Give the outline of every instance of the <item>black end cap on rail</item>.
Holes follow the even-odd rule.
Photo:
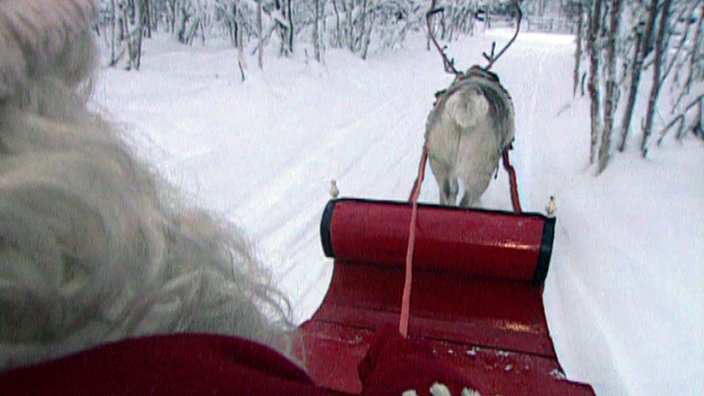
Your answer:
[[[544,283],[548,273],[554,239],[556,218],[552,217],[547,217],[545,221],[542,240],[540,250],[538,261],[534,274],[533,283],[537,285]]]
[[[320,229],[322,247],[326,257],[335,258],[335,255],[332,243],[331,236],[331,225],[335,208],[337,201],[333,199],[328,202],[324,210],[321,222]]]

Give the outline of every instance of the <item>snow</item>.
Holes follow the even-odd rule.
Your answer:
[[[226,45],[183,47],[159,36],[147,42],[139,73],[105,67],[99,74],[92,106],[125,126],[127,138],[167,179],[183,188],[193,203],[205,206],[240,225],[293,303],[298,323],[312,316],[323,297],[331,277],[332,262],[323,256],[317,229],[332,179],[336,179],[342,196],[402,200],[408,198],[421,151],[425,121],[435,92],[451,83],[436,52],[426,51],[424,38],[411,37],[402,49],[371,54],[366,62],[343,50],[327,49],[324,66],[308,59],[300,47],[292,60],[266,53],[264,72],[257,70],[255,57],[247,58],[247,81],[241,82],[236,51]],[[704,144],[688,136],[682,143],[667,137],[661,147],[653,147],[647,159],[639,158],[637,135],[628,144],[634,149],[614,155],[610,167],[598,178],[589,163],[589,105],[586,98],[572,98],[571,76],[573,57],[573,36],[523,34],[494,68],[515,100],[517,137],[511,160],[517,168],[524,210],[542,212],[552,194],[557,198],[557,234],[544,296],[551,335],[568,379],[591,383],[599,395],[704,394],[704,149]],[[452,43],[448,50],[458,66],[468,69],[494,41],[503,42],[510,32],[494,31]],[[482,199],[483,207],[510,209],[507,178],[502,171]],[[421,201],[436,203],[438,191],[430,175],[423,186]]]

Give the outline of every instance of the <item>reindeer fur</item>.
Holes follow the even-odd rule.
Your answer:
[[[499,160],[514,138],[514,108],[510,97],[494,74],[475,66],[468,70],[463,79],[452,84],[440,98],[428,118],[425,137],[431,168],[439,187],[440,203],[444,205],[456,205],[460,187],[459,182],[463,183],[465,193],[459,203],[461,207],[473,206],[487,189],[493,174],[496,172]]]

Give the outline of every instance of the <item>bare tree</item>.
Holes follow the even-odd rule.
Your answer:
[[[662,83],[661,74],[663,54],[666,45],[665,38],[667,23],[669,15],[671,0],[663,0],[662,8],[660,12],[657,35],[655,42],[655,51],[653,63],[654,67],[653,74],[653,81],[649,97],[647,110],[645,118],[645,123],[643,127],[643,134],[641,142],[641,152],[644,158],[647,154],[649,139],[652,133],[653,124],[658,96],[660,92]]]
[[[111,50],[110,61],[110,65],[113,66],[117,63],[118,59],[116,52],[117,40],[117,31],[116,33],[118,16],[117,13],[117,0],[111,0],[110,6],[110,25],[111,33],[110,44]]]
[[[111,55],[110,66],[116,66],[126,53],[127,56],[125,68],[128,70],[139,70],[141,63],[141,59],[143,32],[145,28],[145,0],[111,0],[110,5]]]
[[[153,6],[154,0],[143,0],[143,12],[142,10],[143,16],[143,35],[147,38],[151,38],[152,34],[152,30],[156,28],[156,24],[153,24]]]
[[[662,129],[659,134],[658,145],[661,144],[668,131],[677,125],[676,139],[682,139],[689,130],[696,136],[702,137],[702,108],[704,104],[704,60],[701,55],[702,43],[702,30],[704,22],[704,4],[695,4],[688,7],[681,8],[676,18],[673,18],[673,25],[670,30],[676,35],[680,35],[680,40],[671,44],[676,47],[668,51],[672,59],[666,64],[663,74],[663,81],[673,68],[677,70],[670,80],[670,90],[677,89],[679,93],[671,109],[671,119]],[[673,8],[682,5],[677,3]],[[673,67],[676,62],[677,66]]]
[[[618,94],[616,86],[617,79],[616,70],[617,57],[616,52],[616,40],[607,40],[607,50],[605,62],[605,86],[603,119],[601,142],[599,148],[599,154],[598,173],[603,172],[607,165],[609,159],[611,147],[611,137],[614,124],[614,114],[616,109],[618,98]],[[609,15],[609,31],[613,34],[617,35],[619,31],[621,12],[621,0],[612,0]]]
[[[350,0],[348,3],[346,0],[341,0],[341,2],[345,16],[344,35],[347,46],[351,52],[355,52],[353,36],[354,38],[354,20],[353,16],[354,12],[354,0]]]
[[[576,9],[575,16],[577,19],[577,33],[575,39],[576,43],[575,50],[575,63],[573,71],[573,95],[577,95],[576,94],[579,83],[581,67],[581,61],[583,54],[583,37],[582,30],[583,32],[584,6],[580,0],[576,5]]]
[[[280,54],[286,56],[287,56],[293,52],[293,44],[294,30],[292,14],[291,0],[274,0],[275,10],[273,16],[280,39]]]
[[[685,86],[685,92],[688,93],[691,91],[693,81],[696,75],[698,74],[700,78],[704,79],[704,65],[700,62],[698,62],[701,55],[702,44],[704,40],[702,38],[704,35],[704,3],[699,5],[697,15],[697,20],[692,46],[689,65]]]
[[[589,21],[589,34],[587,44],[590,60],[590,67],[588,88],[590,93],[591,123],[591,143],[589,160],[591,165],[595,162],[598,140],[600,124],[600,95],[599,72],[601,63],[600,58],[600,44],[598,40],[601,25],[603,0],[595,0],[590,12]]]
[[[704,132],[702,124],[702,114],[704,103],[704,94],[698,96],[684,107],[682,111],[661,130],[657,145],[661,144],[667,132],[676,125],[678,125],[678,132],[675,137],[678,139],[682,139],[688,129],[696,136],[704,139]],[[694,109],[694,117],[688,128],[686,124],[687,114]]]
[[[696,5],[691,9],[684,9],[683,14],[678,19],[685,20],[687,26],[682,33],[680,41],[677,43],[675,54],[670,65],[674,65],[677,55],[682,54],[682,58],[677,67],[678,71],[675,75],[675,82],[682,87],[673,107],[673,114],[682,100],[686,100],[686,97],[691,93],[694,82],[698,79],[704,79],[704,68],[698,60],[700,56],[699,52],[702,45],[702,33],[704,21],[704,4]],[[686,67],[684,82],[677,78]],[[690,23],[688,16],[696,14],[694,22]],[[690,30],[694,30],[691,41],[688,39]],[[688,46],[690,49],[683,49]]]
[[[602,173],[608,163],[614,131],[620,131],[618,150],[625,151],[631,125],[635,117],[642,77],[647,70],[653,73],[645,111],[641,124],[641,153],[645,157],[652,137],[659,131],[658,144],[668,132],[674,129],[676,138],[682,138],[690,131],[697,136],[701,135],[704,91],[704,63],[700,54],[704,32],[704,4],[696,0],[654,0],[627,2],[620,0],[592,0],[588,14],[588,29],[581,32],[589,58],[589,84],[591,126],[590,164],[598,161],[597,173]],[[575,53],[575,69],[573,73],[573,88],[575,93],[581,64],[579,57]],[[660,124],[660,118],[666,118],[665,97],[670,99],[670,119]],[[615,122],[616,109],[624,104],[620,125]],[[619,103],[622,90],[625,94],[625,103]],[[667,96],[659,95],[664,89],[669,89]]]
[[[362,49],[363,41],[365,40],[366,30],[366,25],[368,17],[369,12],[369,8],[368,6],[369,0],[362,0],[362,4],[360,20],[359,24],[360,26],[358,33],[358,37],[355,38],[355,43],[354,47],[360,50]],[[363,53],[362,58],[366,58],[366,49]],[[369,30],[371,31],[371,27]]]
[[[174,20],[178,19],[178,26],[175,32],[178,41],[182,43],[186,43],[186,35],[187,25],[191,17],[191,10],[190,10],[187,2],[183,0],[178,0],[177,4],[175,9]]]
[[[170,33],[175,33],[175,25],[177,10],[177,0],[162,0],[164,7],[164,19],[166,27],[166,31]]]
[[[235,45],[237,49],[238,57],[238,65],[240,72],[242,81],[245,82],[245,74],[244,70],[246,67],[246,60],[244,56],[244,14],[241,0],[235,0],[233,4],[234,22],[234,34]]]
[[[335,31],[334,33],[332,45],[338,48],[343,47],[343,39],[344,35],[343,28],[341,23],[340,14],[337,3],[339,0],[332,0],[333,10],[335,15],[336,25]]]
[[[317,62],[321,62],[321,44],[319,28],[321,16],[321,0],[313,0],[315,5],[315,10],[313,26],[312,38],[314,50],[314,57]]]
[[[262,17],[263,9],[263,0],[257,0],[257,26],[258,40],[257,45],[258,59],[258,63],[259,69],[263,69],[263,46],[264,42],[263,27]]]
[[[648,13],[647,23],[637,21],[633,29],[634,44],[633,57],[630,63],[630,69],[628,73],[630,78],[627,100],[623,114],[620,142],[618,149],[621,153],[625,150],[629,133],[638,91],[639,91],[640,83],[643,67],[643,62],[649,51],[650,45],[650,38],[654,29],[655,19],[657,15],[657,6],[658,0],[651,0]],[[643,29],[645,24],[645,30]]]
[[[180,43],[189,44],[198,39],[204,43],[209,37],[227,34],[238,51],[238,64],[244,69],[244,55],[247,50],[247,41],[256,37],[260,41],[253,51],[262,57],[266,47],[273,38],[280,47],[280,54],[291,54],[303,31],[307,42],[313,34],[313,45],[315,59],[321,59],[326,45],[346,48],[365,59],[372,47],[383,48],[396,46],[404,41],[407,33],[418,29],[421,23],[423,0],[332,0],[332,9],[325,13],[325,0],[313,2],[295,2],[291,0],[182,0],[98,0],[101,5],[101,24],[98,30],[107,32],[105,40],[108,46],[112,63],[129,58],[129,68],[136,69],[141,62],[141,40],[148,38],[161,26],[163,31],[173,35]],[[462,2],[451,2],[452,18],[442,22],[453,38],[472,31],[474,24],[474,14],[483,0],[467,0]],[[327,29],[326,22],[330,22],[331,30]],[[556,1],[552,0],[545,3],[550,5]],[[500,6],[490,5],[491,10]]]

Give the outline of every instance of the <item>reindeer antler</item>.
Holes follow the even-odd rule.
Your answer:
[[[503,47],[499,53],[495,55],[496,42],[492,43],[491,53],[489,56],[485,51],[483,54],[484,58],[490,63],[482,69],[488,72],[493,65],[506,51],[513,43],[517,37],[520,30],[520,26],[522,19],[522,11],[519,2],[516,0],[514,0],[513,3],[517,11],[517,16],[516,29],[512,37],[507,44]],[[433,0],[434,4],[435,0]]]
[[[436,38],[432,26],[432,20],[434,15],[444,11],[443,7],[436,8],[436,0],[432,0],[430,9],[426,14],[426,20],[428,33],[431,40],[443,59],[445,71],[457,75],[462,74],[454,67],[454,60],[449,59],[445,51],[445,48],[441,47]],[[500,50],[498,54],[495,54],[496,42],[493,42],[490,55],[483,51],[484,58],[489,62],[488,65],[480,69],[488,72],[494,64],[506,51],[513,43],[516,39],[519,33],[522,19],[522,11],[518,0],[514,0],[513,3],[516,9],[517,13],[516,29],[512,37],[506,45]]]
[[[454,61],[449,59],[446,54],[444,48],[441,47],[437,40],[433,31],[432,24],[432,19],[435,14],[440,13],[444,11],[444,7],[436,8],[436,0],[432,0],[430,10],[426,14],[426,20],[428,32],[430,38],[443,59],[445,71],[457,75],[461,74],[454,66]]]

